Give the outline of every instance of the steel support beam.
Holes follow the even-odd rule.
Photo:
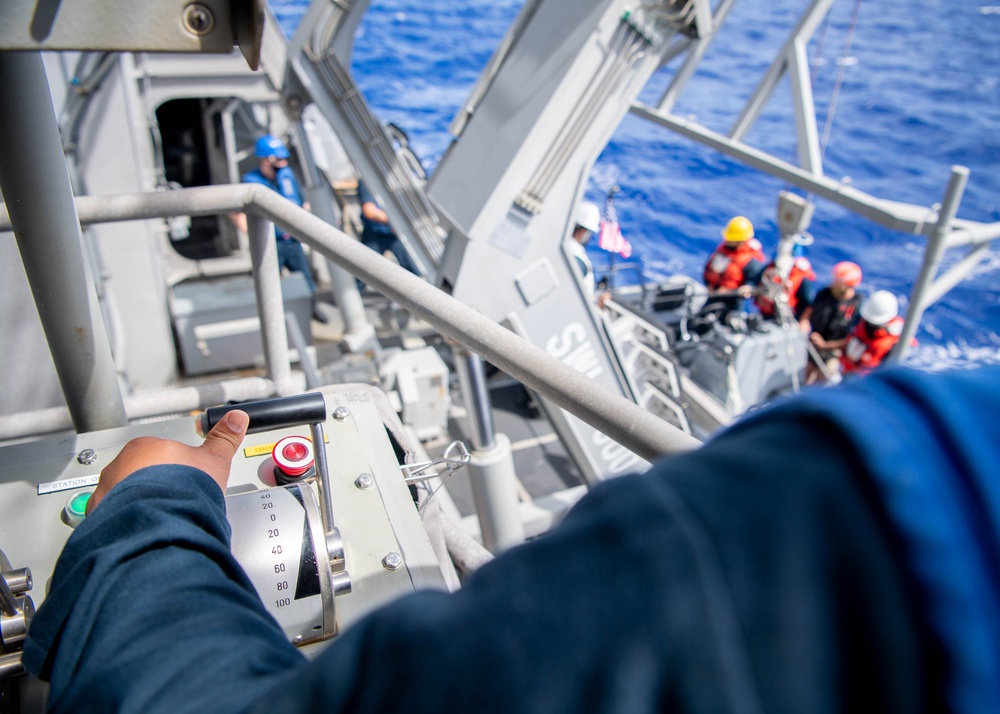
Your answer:
[[[729,133],[730,138],[738,141],[743,138],[756,121],[790,63],[794,61],[795,45],[800,42],[804,45],[814,33],[822,18],[829,10],[834,0],[814,0],[813,4],[802,16],[780,52],[754,91]]]
[[[926,292],[924,298],[925,308],[933,304],[955,287],[978,266],[990,249],[990,244],[984,243],[972,248],[965,257],[936,279]]]
[[[891,352],[890,361],[901,362],[908,351],[910,343],[916,332],[925,310],[929,304],[928,295],[933,287],[933,281],[945,249],[949,231],[966,186],[970,170],[963,166],[952,166],[951,175],[940,209],[937,222],[933,233],[928,241],[921,270],[910,297],[910,304],[898,346]]]
[[[275,385],[270,380],[258,377],[247,377],[238,379],[151,391],[125,397],[125,408],[129,419],[140,419],[187,412],[200,411],[219,404],[269,398],[276,395]],[[66,407],[54,407],[0,416],[0,441],[71,429],[73,425]]]
[[[124,426],[127,420],[111,349],[85,252],[68,173],[41,54],[29,52],[0,52],[0,96],[4,97],[0,117],[0,184],[26,274],[73,424],[79,433]]]
[[[669,114],[684,88],[693,76],[716,34],[736,0],[722,0],[712,16],[709,0],[695,0],[698,4],[696,19],[698,38],[693,41],[687,38],[677,39],[675,45],[664,59],[665,64],[675,56],[673,50],[675,46],[682,51],[690,47],[688,54],[680,68],[677,70],[659,102],[659,111]]]
[[[483,361],[481,357],[464,349],[457,349],[455,353],[456,361],[455,365],[464,398],[469,421],[470,440],[474,449],[485,450],[493,448],[495,439],[495,430]]]
[[[848,184],[828,178],[814,175],[789,163],[781,161],[764,152],[711,131],[696,123],[673,115],[664,115],[645,105],[634,102],[631,108],[632,113],[736,159],[750,166],[846,208],[892,230],[919,235],[931,235],[935,224],[927,222],[933,210],[925,207],[877,198],[854,188]],[[966,226],[968,222],[957,222]]]
[[[822,159],[816,122],[816,115],[805,40],[799,40],[792,43],[792,53],[789,59],[788,69],[793,102],[800,166],[814,176],[823,176]]]
[[[264,355],[269,378],[274,382],[278,396],[287,396],[293,392],[283,300],[273,222],[264,217],[248,213],[248,230],[256,298]]]

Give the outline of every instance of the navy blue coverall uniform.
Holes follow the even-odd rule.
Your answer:
[[[301,243],[296,238],[281,230],[276,224],[275,229],[279,271],[284,267],[293,272],[301,272],[306,281],[311,295],[317,291],[308,261]],[[273,181],[262,174],[258,167],[241,177],[244,183],[255,183],[266,186],[300,206],[304,204],[298,184],[290,167],[285,166],[276,170],[276,175]]]
[[[29,671],[50,680],[53,712],[546,712],[838,712],[991,711],[1000,699],[1000,518],[1000,419],[1000,367],[946,374],[886,370],[838,387],[812,391],[744,419],[694,452],[665,458],[644,474],[610,480],[592,489],[553,532],[506,553],[474,574],[458,593],[418,592],[371,613],[309,662],[288,643],[230,553],[223,496],[206,474],[188,467],[160,466],[140,470],[117,487],[72,535],[57,565],[50,592],[35,618],[23,656]]]

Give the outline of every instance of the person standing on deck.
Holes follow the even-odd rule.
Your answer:
[[[898,316],[898,300],[891,292],[881,290],[876,292],[861,305],[860,312],[861,319],[848,340],[840,359],[842,374],[856,373],[863,374],[877,367],[896,345],[902,332],[904,320]]]
[[[849,261],[842,261],[835,265],[832,272],[833,282],[818,293],[813,302],[803,313],[802,320],[810,325],[810,340],[827,369],[825,373],[812,357],[807,363],[805,383],[810,384],[825,380],[827,374],[835,374],[838,370],[840,357],[859,318],[859,310],[864,296],[856,290],[862,279],[862,270],[857,264]]]
[[[763,316],[773,320],[781,320],[782,316],[776,303],[776,298],[785,300],[792,316],[798,321],[803,330],[808,329],[808,321],[804,319],[805,311],[811,307],[813,284],[816,277],[809,260],[801,256],[781,255],[771,262],[760,276],[760,288],[755,297],[754,301]]]
[[[309,203],[304,201],[297,181],[288,163],[290,154],[284,143],[274,135],[264,135],[257,140],[255,147],[255,155],[260,160],[257,168],[243,175],[242,182],[266,186],[301,207],[310,210]],[[316,287],[306,255],[301,243],[294,237],[275,225],[276,244],[279,270],[286,268],[291,272],[302,272],[313,299],[313,318],[322,323],[329,322],[326,316],[315,304]],[[237,213],[231,216],[233,222],[240,231],[247,232],[248,227],[245,214]]]
[[[595,302],[602,308],[611,295],[607,290],[597,294],[593,265],[585,249],[593,234],[599,231],[601,218],[600,210],[596,204],[588,201],[580,203],[577,207],[574,218],[575,222],[571,240],[567,242],[567,249],[572,256],[578,268],[588,295],[592,300],[596,296]]]
[[[730,220],[722,232],[724,240],[710,256],[705,268],[703,278],[710,293],[735,291],[756,281],[762,272],[766,262],[760,242],[754,236],[754,227],[750,220],[743,216],[736,216]],[[749,287],[745,291],[749,296]]]

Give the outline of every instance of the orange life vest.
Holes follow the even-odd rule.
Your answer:
[[[859,322],[847,343],[840,358],[843,374],[855,371],[867,372],[877,366],[897,343],[901,334],[904,322],[901,317],[896,317],[884,326],[869,331],[864,321]]]
[[[798,292],[804,279],[815,280],[816,276],[807,258],[800,257],[795,260],[787,278],[784,282],[784,288],[787,295],[789,307],[793,314],[797,314]],[[755,302],[762,314],[769,319],[775,315],[776,309],[774,301],[769,294],[763,293],[755,296]],[[781,278],[772,260],[765,274],[764,280],[770,280],[777,284],[782,283]]]
[[[734,243],[725,241],[717,247],[710,257],[706,265],[703,278],[706,286],[713,290],[735,290],[745,282],[744,271],[747,264],[752,260],[764,262],[765,258],[761,250],[761,243],[754,238],[744,242]]]

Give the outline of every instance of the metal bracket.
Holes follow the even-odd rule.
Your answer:
[[[470,453],[463,442],[457,440],[452,442],[438,458],[412,464],[404,464],[399,467],[404,472],[404,481],[409,484],[425,481],[439,476],[444,480],[450,477],[454,472],[468,464],[471,459]],[[439,465],[445,466],[439,471],[427,471]]]
[[[265,15],[264,0],[162,0],[138,3],[133,0],[107,0],[100,2],[89,0],[4,0],[0,5],[0,50],[83,50],[153,52],[230,53],[235,45],[239,46],[251,69],[256,70],[259,64]]]

